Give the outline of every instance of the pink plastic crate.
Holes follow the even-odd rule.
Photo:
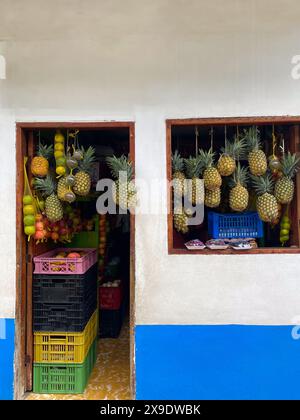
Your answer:
[[[85,274],[89,269],[92,266],[97,262],[97,249],[92,249],[90,248],[82,249],[59,248],[43,254],[34,258],[35,268],[34,274],[49,274],[53,275],[72,274],[74,275],[79,274]],[[81,258],[76,259],[66,258],[53,258],[60,252],[67,252],[68,254],[71,252],[85,252],[86,254]]]

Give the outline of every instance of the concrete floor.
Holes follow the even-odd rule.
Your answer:
[[[26,399],[31,400],[127,400],[131,399],[130,388],[130,361],[129,322],[125,321],[119,339],[103,339],[99,340],[99,351],[96,364],[84,394],[77,395],[43,394],[37,394],[29,393]]]

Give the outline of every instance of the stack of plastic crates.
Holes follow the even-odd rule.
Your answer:
[[[98,314],[97,305],[97,251],[93,249],[79,250],[85,254],[82,258],[75,259],[61,258],[54,257],[63,250],[59,249],[35,258],[35,269],[33,283],[33,318],[34,340],[34,359],[33,392],[38,393],[83,393],[96,360],[97,350]]]

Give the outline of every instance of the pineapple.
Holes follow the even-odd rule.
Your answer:
[[[274,183],[270,175],[266,173],[266,175],[258,177],[252,175],[253,186],[258,196],[256,205],[259,216],[261,220],[265,222],[274,223],[278,219],[279,213],[278,204],[276,199],[273,193]]]
[[[55,193],[56,185],[52,177],[49,175],[45,178],[36,178],[34,183],[35,189],[41,192],[42,196],[46,197],[45,204],[45,213],[48,220],[52,223],[58,222],[58,221],[62,220],[63,216],[63,208],[61,202]]]
[[[185,234],[189,232],[188,223],[189,218],[193,216],[193,211],[190,209],[183,209],[179,207],[175,207],[173,216],[174,226],[176,230],[180,233],[181,233]]]
[[[182,197],[184,193],[185,181],[185,176],[183,171],[184,169],[184,160],[180,155],[177,150],[176,150],[174,154],[172,156],[173,182],[174,194],[176,197]]]
[[[66,194],[69,193],[70,190],[66,182],[66,176],[65,176],[59,179],[57,186],[57,192],[58,198],[62,201],[66,201],[65,198]]]
[[[215,154],[211,149],[207,152],[200,149],[199,152],[199,159],[201,163],[202,168],[205,168],[203,175],[204,183],[206,189],[212,191],[216,190],[220,188],[222,184],[222,180],[221,176],[218,171],[213,165],[214,159]]]
[[[31,171],[34,176],[43,178],[47,176],[49,171],[49,160],[53,154],[53,145],[48,146],[44,145],[40,142],[39,143],[37,152],[37,156],[36,156],[32,159],[31,166]]]
[[[286,204],[290,203],[293,199],[294,193],[294,185],[293,178],[296,174],[299,168],[299,164],[300,158],[295,155],[297,154],[292,154],[289,152],[284,154],[282,158],[282,170],[283,176],[276,182],[275,186],[275,190],[274,194],[278,202],[282,204]]]
[[[82,147],[83,157],[78,166],[79,170],[75,175],[75,182],[73,188],[74,193],[79,196],[86,196],[90,193],[91,185],[91,174],[92,166],[95,161],[95,149],[90,146],[86,151]]]
[[[248,172],[247,168],[243,167],[238,163],[235,171],[230,179],[229,184],[232,188],[229,195],[229,203],[230,207],[233,211],[242,212],[246,210],[248,206],[249,200],[249,193],[246,187],[247,182],[248,178]]]
[[[123,154],[119,159],[115,156],[105,158],[111,171],[112,175],[115,180],[115,184],[113,190],[113,201],[123,209],[128,209],[132,208],[136,206],[136,196],[137,192],[133,180],[133,169],[132,162]],[[120,176],[120,172],[126,172],[126,180],[122,180]]]
[[[221,202],[221,189],[219,188],[212,191],[210,190],[205,190],[205,206],[210,208],[214,208],[219,207],[219,206]]]
[[[244,130],[245,135],[244,139],[246,140],[248,147],[249,152],[248,157],[249,166],[251,174],[255,176],[260,176],[264,175],[267,171],[268,165],[267,159],[265,154],[261,148],[261,144],[260,133],[257,127],[256,126],[249,128],[249,130]]]
[[[200,180],[199,178],[201,170],[201,165],[199,159],[190,157],[189,159],[185,159],[186,175],[189,180],[188,191],[187,189],[188,195],[188,199],[193,205],[200,204],[204,202],[204,192],[205,194],[203,180]]]
[[[236,160],[243,158],[245,152],[245,148],[246,144],[245,140],[235,136],[235,139],[232,143],[225,139],[225,146],[221,149],[222,153],[217,164],[217,168],[221,176],[229,176],[233,174],[236,168]]]

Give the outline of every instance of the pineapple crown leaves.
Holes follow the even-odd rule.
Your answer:
[[[49,159],[53,156],[54,151],[53,146],[52,144],[48,146],[43,144],[39,141],[37,149],[37,154],[39,157],[43,157],[48,160]]]
[[[177,149],[174,154],[172,156],[172,164],[173,172],[182,172],[184,169],[184,160],[179,153]]]
[[[274,190],[274,181],[271,175],[272,174],[266,173],[265,175],[261,176],[257,176],[251,175],[250,178],[251,176],[252,185],[258,196],[262,195],[266,193],[273,194]]]
[[[247,145],[248,153],[254,150],[258,150],[261,149],[261,141],[260,132],[257,126],[253,126],[248,129],[249,130],[245,129],[244,131],[244,135],[243,139],[246,143]]]
[[[81,171],[91,174],[92,170],[92,166],[96,159],[95,154],[95,148],[91,146],[86,149],[85,151],[84,147],[81,147],[81,150],[83,154],[83,158],[80,162],[78,168]]]
[[[38,191],[40,192],[43,197],[48,197],[55,193],[56,191],[56,187],[57,187],[56,183],[50,174],[46,176],[48,177],[44,178],[35,178],[34,183],[34,188]]]
[[[119,173],[122,172],[126,172],[127,178],[128,183],[132,180],[133,176],[133,166],[132,161],[129,160],[127,156],[123,155],[119,158],[114,155],[106,158],[106,162],[111,171],[112,177],[116,180],[120,179],[119,178]]]
[[[189,159],[185,159],[184,161],[186,170],[186,174],[189,179],[196,178],[194,177],[199,178],[200,175],[202,171],[202,164],[199,158],[199,157],[194,158],[190,156]]]
[[[225,141],[224,147],[221,148],[221,150],[222,154],[231,156],[234,159],[239,160],[243,160],[245,157],[245,155],[247,147],[247,143],[245,138],[240,138],[242,137],[235,136],[234,140],[230,142],[227,138]]]
[[[202,150],[204,149],[199,149],[199,160],[201,164],[202,170],[213,166],[214,162],[215,154],[211,148],[207,151]]]
[[[232,189],[233,188],[239,184],[243,186],[244,187],[246,187],[248,182],[249,182],[249,172],[247,167],[243,166],[242,167],[238,161],[238,163],[235,171],[232,175],[229,180],[229,185]]]
[[[300,157],[299,156],[298,158],[296,154],[291,154],[291,152],[287,152],[289,153],[285,153],[282,157],[282,171],[285,177],[292,179],[296,174],[299,168]]]

